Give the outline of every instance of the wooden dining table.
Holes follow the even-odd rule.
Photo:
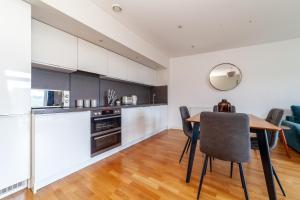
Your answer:
[[[252,114],[248,114],[249,118],[249,123],[250,129],[249,131],[257,134],[258,142],[259,149],[264,173],[266,183],[269,197],[270,200],[275,200],[277,199],[276,195],[276,191],[274,183],[272,165],[270,157],[269,146],[266,131],[274,132],[281,131],[282,128],[274,125]],[[201,112],[187,119],[188,121],[193,123],[193,133],[191,143],[191,148],[189,157],[187,173],[186,178],[186,182],[189,184],[192,171],[194,158],[197,144],[197,140],[200,133],[200,125],[201,121],[200,116]]]

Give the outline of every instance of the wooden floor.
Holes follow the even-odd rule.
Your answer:
[[[159,134],[145,141],[97,163],[39,190],[37,194],[33,195],[30,190],[24,190],[5,199],[14,200],[30,200],[34,199],[43,200],[74,200],[97,199],[140,199],[144,200],[151,199],[164,199],[168,200],[179,199],[196,199],[199,176],[202,165],[203,158],[198,149],[191,181],[189,184],[185,184],[185,179],[187,164],[187,155],[185,155],[181,165],[178,164],[178,160],[186,139],[182,132],[178,130],[170,130]],[[205,178],[201,195],[201,199],[208,200],[244,199],[244,194],[241,185],[237,166],[235,166],[233,179],[229,179],[229,169],[230,163],[214,160],[212,173],[208,172]],[[300,200],[300,155],[292,151],[291,153],[292,159],[287,158],[281,143],[272,154],[273,163],[287,193],[287,198],[283,198],[278,187],[277,188],[278,199]],[[253,153],[252,159],[251,163],[245,165],[245,171],[247,184],[250,195],[250,199],[255,200],[268,199],[258,151]]]

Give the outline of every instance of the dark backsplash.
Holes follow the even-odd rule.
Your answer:
[[[152,94],[155,93],[156,95],[155,99],[155,103],[167,103],[167,86],[161,86],[155,87],[147,86],[139,84],[115,80],[111,80],[99,78],[99,75],[95,74],[78,71],[72,73],[58,72],[50,70],[36,68],[32,67],[32,88],[39,89],[70,90],[70,106],[74,108],[76,99],[98,99],[98,105],[102,106],[105,105],[105,96],[108,89],[114,89],[118,98],[124,96],[136,95],[138,98],[138,104],[145,104],[152,103]]]
[[[32,77],[31,82],[32,88],[39,89],[43,89],[62,90],[69,90],[70,88],[70,74],[66,73],[49,70],[36,68],[32,67]]]
[[[150,96],[150,91],[151,87],[149,86],[137,85],[139,84],[125,82],[121,81],[111,80],[101,79],[100,82],[100,104],[102,107],[105,103],[105,99],[106,93],[108,89],[114,89],[116,92],[117,97],[119,98],[123,96],[127,96],[136,95],[138,98],[138,104],[147,104],[151,102],[149,102]]]

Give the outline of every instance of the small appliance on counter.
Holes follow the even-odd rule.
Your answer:
[[[123,96],[122,99],[122,104],[125,105],[137,105],[137,96],[135,95],[131,95],[133,96]]]
[[[102,109],[96,110],[91,112],[91,155],[92,157],[109,150],[121,145],[121,109],[119,108],[111,108],[107,109]]]
[[[41,108],[60,107],[69,107],[70,105],[70,91],[57,90],[39,89],[31,89],[31,107],[34,108]]]

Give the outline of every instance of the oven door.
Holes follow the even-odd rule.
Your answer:
[[[108,132],[112,130],[120,129],[121,127],[121,115],[107,115],[109,116],[104,116],[96,117],[92,118],[92,123],[91,121],[92,127],[92,134],[101,133],[103,134],[103,132]]]
[[[121,130],[115,130],[117,131],[110,132],[106,134],[92,136],[91,139],[91,155],[92,157],[104,152],[121,145]]]

